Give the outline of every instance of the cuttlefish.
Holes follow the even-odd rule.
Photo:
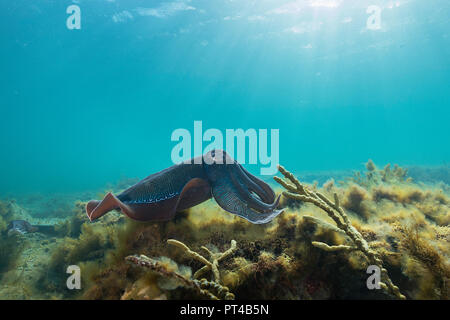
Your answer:
[[[278,209],[279,199],[268,184],[251,174],[223,150],[213,150],[203,155],[170,167],[149,176],[117,195],[109,193],[101,201],[95,200],[89,201],[86,206],[87,217],[92,221],[113,210],[119,211],[132,219],[140,221],[166,221],[172,219],[176,213],[195,206],[213,197],[219,206],[226,211],[243,218],[255,224],[261,224],[269,222],[283,211]]]

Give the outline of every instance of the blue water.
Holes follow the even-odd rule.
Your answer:
[[[450,161],[449,61],[450,53],[449,29],[450,4],[447,0],[349,1],[328,0],[324,1],[267,0],[253,1],[211,0],[147,1],[125,0],[33,1],[0,1],[0,193],[75,191],[97,188],[123,177],[142,177],[171,165],[171,151],[175,144],[169,139],[176,128],[185,128],[193,132],[194,120],[202,121],[204,129],[280,129],[280,162],[294,171],[357,169],[369,158],[380,164],[389,162],[404,165],[439,165]],[[81,9],[81,30],[68,30],[66,8],[73,3]],[[381,29],[371,30],[366,27],[368,5],[378,5],[381,9]]]

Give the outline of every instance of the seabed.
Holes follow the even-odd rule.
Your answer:
[[[388,165],[380,169],[370,160],[364,170],[334,180],[332,172],[319,182],[305,183],[301,174],[292,174],[282,167],[272,184],[277,193],[284,193],[280,205],[286,210],[267,225],[255,225],[222,210],[212,200],[176,215],[175,219],[167,222],[143,223],[133,221],[114,211],[95,222],[89,222],[84,210],[85,202],[92,198],[102,198],[108,191],[119,192],[135,181],[127,180],[100,192],[85,192],[79,195],[35,195],[0,200],[0,299],[136,299],[140,300],[171,299],[291,299],[449,299],[450,257],[450,203],[449,168],[410,170]],[[27,220],[31,225],[48,226],[40,231],[24,233],[8,231],[9,220]],[[67,267],[76,265],[80,268],[81,289],[71,290],[67,286]],[[379,289],[369,289],[367,283],[369,266],[376,266],[381,271]]]

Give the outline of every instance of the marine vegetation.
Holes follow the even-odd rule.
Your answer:
[[[0,236],[0,279],[4,272],[5,272],[12,268],[16,267],[16,263],[22,247],[16,236]]]
[[[14,213],[12,203],[4,201],[0,201],[0,278],[2,277],[2,273],[10,269],[15,267],[18,256],[21,250],[21,245],[17,238],[14,234],[8,233],[9,225],[9,221],[14,218]]]
[[[277,209],[285,211],[266,224],[254,224],[222,209],[212,201],[206,201],[194,207],[179,212],[169,221],[137,222],[115,211],[91,223],[84,212],[86,202],[75,202],[73,216],[56,226],[57,234],[37,243],[46,254],[40,276],[34,281],[27,281],[29,296],[37,298],[91,299],[335,299],[449,299],[450,259],[450,195],[448,187],[439,182],[426,184],[409,178],[404,168],[387,166],[380,169],[370,160],[365,171],[337,182],[331,179],[322,184],[304,182],[282,167],[272,189],[283,194]],[[80,266],[82,273],[82,289],[77,292],[66,289],[66,267],[73,264]],[[366,285],[368,265],[378,265],[382,271],[380,289],[369,290]]]
[[[9,224],[9,221],[13,219],[14,215],[11,202],[4,201],[0,201],[0,233],[4,233],[6,231]]]
[[[139,256],[128,256],[126,260],[138,265],[149,269],[158,273],[165,278],[165,281],[177,282],[188,288],[192,288],[201,295],[213,300],[218,300],[222,298],[226,300],[230,300],[234,299],[234,294],[230,293],[228,287],[222,286],[221,281],[219,267],[219,262],[232,255],[236,250],[236,241],[232,239],[230,248],[222,253],[214,253],[202,245],[201,249],[209,255],[210,261],[200,254],[191,250],[188,246],[181,242],[170,238],[167,242],[183,250],[186,255],[204,264],[204,266],[195,272],[192,277],[183,275],[169,268],[170,263],[162,263],[164,257],[159,261],[147,257],[143,255]],[[210,270],[213,275],[213,281],[209,281],[205,278],[198,279]],[[166,258],[170,262],[172,260]],[[190,271],[188,275],[192,274]]]
[[[274,177],[276,181],[282,185],[287,191],[283,192],[283,195],[290,198],[313,204],[327,213],[329,217],[333,219],[339,229],[343,230],[353,243],[353,246],[345,245],[329,245],[323,242],[316,241],[312,241],[311,244],[316,247],[329,252],[344,251],[353,251],[357,250],[361,251],[370,263],[378,267],[381,271],[384,282],[379,282],[379,284],[384,290],[388,291],[400,299],[405,299],[404,295],[400,293],[399,288],[393,284],[391,279],[389,278],[387,270],[382,265],[382,261],[376,252],[369,247],[368,243],[361,234],[351,224],[346,213],[341,206],[337,194],[333,194],[334,198],[334,202],[331,201],[321,193],[317,191],[310,190],[296,179],[293,174],[287,171],[280,165],[279,170],[291,183],[287,182],[279,177]],[[374,167],[373,164],[369,167]]]

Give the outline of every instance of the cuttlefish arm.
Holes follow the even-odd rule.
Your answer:
[[[279,198],[276,199],[271,210],[266,210],[256,211],[261,208],[258,203],[256,210],[248,203],[248,199],[236,188],[232,179],[228,176],[224,175],[219,183],[213,183],[212,190],[213,196],[220,207],[229,212],[237,215],[255,224],[261,224],[268,223],[278,215],[284,211],[282,210],[277,210],[276,207],[278,204]]]
[[[238,163],[232,159],[222,150],[213,150],[203,156],[181,164],[176,165],[149,176],[116,196],[109,192],[102,201],[90,200],[86,206],[86,213],[91,221],[99,218],[111,210],[118,210],[134,220],[145,221],[162,221],[172,219],[176,212],[195,206],[213,197],[224,210],[237,215],[255,224],[267,223],[283,211],[277,209],[279,200],[269,185],[249,173]]]
[[[214,150],[206,155],[212,158],[207,160],[214,163],[206,167],[206,170],[212,190],[213,197],[222,209],[239,216],[255,224],[261,224],[269,222],[284,211],[277,209],[280,197],[275,198],[275,194],[268,184],[250,174],[238,163],[232,159],[223,151],[215,152]],[[220,163],[229,163],[224,165]]]

